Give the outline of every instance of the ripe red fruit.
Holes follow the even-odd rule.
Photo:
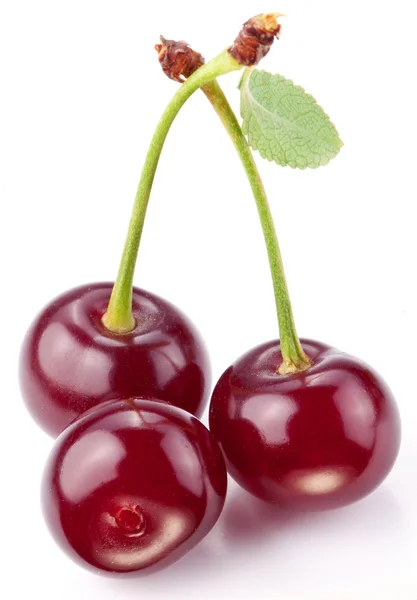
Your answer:
[[[199,416],[204,410],[210,386],[210,372],[208,356],[201,337],[190,321],[171,304],[155,295],[137,288],[133,289],[133,315],[137,325],[132,331],[122,334],[111,332],[103,326],[101,319],[107,308],[112,288],[110,283],[95,283],[70,290],[53,301],[36,318],[25,337],[20,358],[20,385],[24,400],[31,414],[41,427],[54,437],[62,432],[69,423],[90,408],[106,400],[138,396],[159,398]]]
[[[313,364],[308,370],[291,375],[277,375],[276,368],[283,361],[278,341],[268,342],[249,351],[228,368],[219,380],[213,393],[210,409],[210,428],[223,449],[229,472],[240,485],[253,494],[263,499],[291,509],[312,510],[335,508],[351,503],[367,495],[379,485],[393,466],[400,446],[400,423],[395,401],[385,382],[367,365],[355,358],[316,341],[302,340],[302,347]]]
[[[108,572],[123,573],[161,568],[177,560],[197,544],[212,528],[220,515],[226,495],[227,475],[222,453],[208,430],[198,419],[182,410],[156,400],[131,399],[107,402],[93,409],[75,421],[57,440],[45,468],[42,487],[43,512],[48,526],[58,544],[79,564]]]

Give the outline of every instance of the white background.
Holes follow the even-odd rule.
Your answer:
[[[89,600],[253,598],[269,600],[417,600],[417,550],[416,217],[416,129],[415,106],[416,8],[411,0],[292,1],[263,4],[260,0],[232,2],[142,1],[1,1],[0,11],[1,374],[1,558],[0,596],[12,600],[23,598]],[[134,582],[96,577],[71,563],[55,546],[43,524],[39,506],[39,480],[52,440],[36,428],[23,408],[17,384],[17,359],[22,336],[37,311],[60,292],[82,283],[111,279],[115,276],[141,165],[156,122],[177,85],[162,76],[153,47],[160,35],[186,39],[209,59],[233,41],[240,24],[255,13],[278,9],[290,15],[283,21],[282,36],[261,66],[294,79],[316,97],[335,123],[346,146],[329,166],[315,171],[292,171],[257,159],[270,199],[283,252],[299,335],[321,340],[363,358],[383,374],[397,397],[403,419],[403,442],[397,465],[381,488],[362,502],[338,511],[309,515],[281,514],[232,485],[224,512],[213,532],[193,552],[164,572]],[[202,94],[197,93],[182,111],[169,134],[155,182],[135,278],[136,284],[162,295],[186,311],[205,336],[211,355],[215,379],[238,356],[256,344],[277,336],[273,297],[262,236],[250,191],[232,145]],[[238,110],[237,72],[222,82],[234,108]]]

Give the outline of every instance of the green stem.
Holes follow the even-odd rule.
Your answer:
[[[118,273],[112,292],[107,310],[102,320],[106,328],[117,333],[124,333],[134,329],[135,323],[132,313],[132,296],[133,276],[151,189],[159,159],[166,137],[173,121],[186,100],[201,86],[222,75],[243,67],[225,50],[210,62],[200,68],[182,84],[166,108],[157,126],[149,147],[145,160],[135,199]]]
[[[255,199],[267,250],[272,278],[278,319],[281,349],[283,361],[278,370],[280,374],[296,373],[305,370],[310,366],[310,362],[303,350],[297,335],[278,241],[271,212],[264,187],[251,151],[235,115],[218,83],[213,80],[201,87],[205,94],[220,118],[234,144],[246,173]]]

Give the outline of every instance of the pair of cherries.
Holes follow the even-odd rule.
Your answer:
[[[112,289],[111,284],[90,284],[65,293],[41,312],[26,335],[21,355],[20,380],[23,397],[34,419],[49,433],[59,437],[46,466],[42,488],[44,515],[56,540],[78,563],[109,572],[149,571],[172,563],[198,543],[214,527],[225,501],[227,482],[226,467],[236,481],[255,496],[291,509],[316,510],[340,507],[362,498],[380,484],[392,467],[399,449],[400,425],[396,406],[388,387],[365,363],[318,342],[300,340],[311,365],[306,371],[281,376],[276,370],[282,359],[279,341],[268,342],[247,352],[222,374],[210,400],[210,432],[197,418],[204,410],[210,387],[209,362],[202,340],[191,322],[169,302],[134,287],[132,305],[135,328],[121,335],[110,331],[102,324]]]

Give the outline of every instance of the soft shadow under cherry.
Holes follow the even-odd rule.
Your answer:
[[[308,521],[325,517],[323,513],[307,513],[285,510],[277,505],[265,502],[253,496],[241,488],[236,487],[230,497],[224,510],[219,526],[223,526],[226,543],[231,546],[239,546],[243,544],[257,544],[270,537],[279,535],[282,529],[290,527],[298,528]]]
[[[251,495],[241,488],[232,489],[220,520],[217,525],[216,530],[221,527],[225,544],[228,550],[244,549],[250,546],[259,546],[279,538],[281,547],[292,537],[297,536],[301,544],[314,533],[319,532],[324,538],[328,536],[333,539],[336,534],[342,536],[355,530],[366,531],[371,534],[379,535],[382,529],[388,532],[398,532],[401,528],[402,519],[397,500],[389,489],[382,488],[361,501],[347,507],[323,512],[299,512],[281,508],[276,504],[267,503]]]

